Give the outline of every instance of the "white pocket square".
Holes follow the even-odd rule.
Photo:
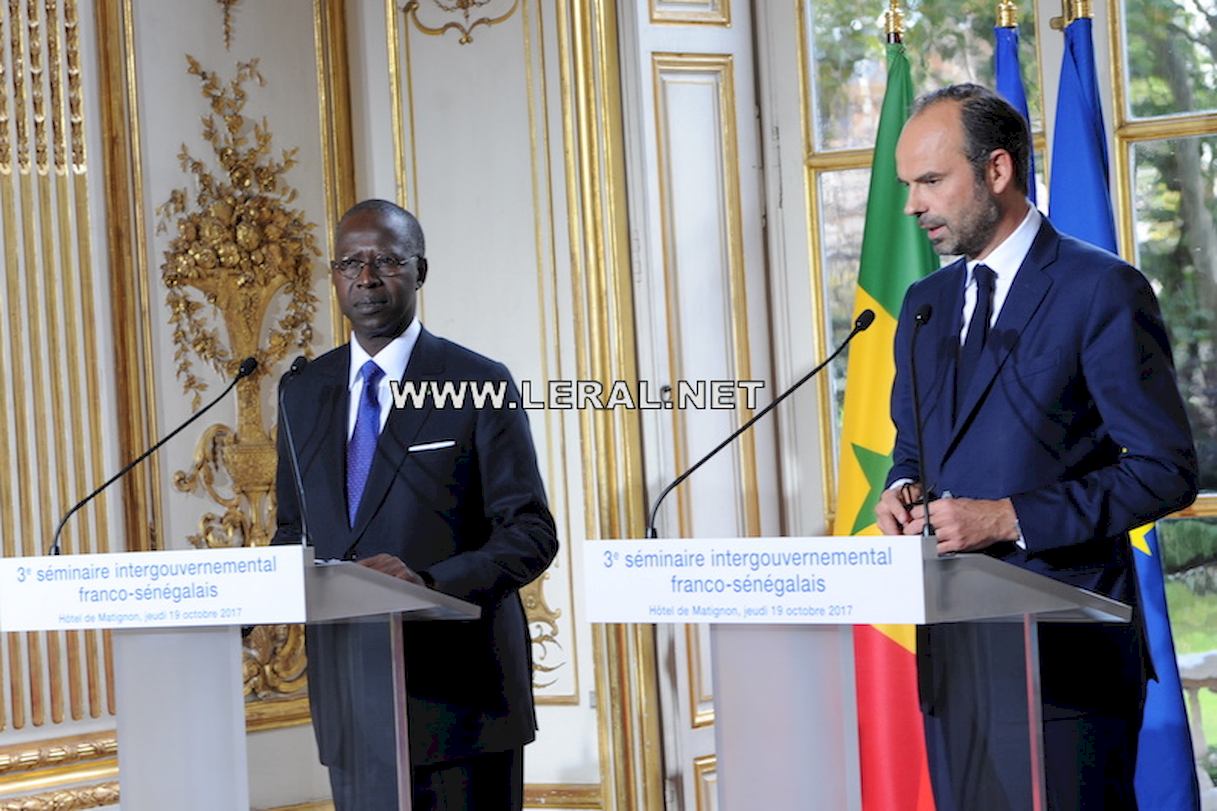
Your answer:
[[[455,440],[445,440],[419,444],[407,447],[407,452],[410,453],[428,451],[442,449],[454,446]]]

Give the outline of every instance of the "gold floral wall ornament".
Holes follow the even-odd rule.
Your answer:
[[[563,653],[562,645],[557,638],[559,632],[558,621],[562,613],[561,609],[553,609],[548,605],[544,592],[544,583],[551,575],[547,572],[520,590],[528,622],[533,650],[533,686],[539,689],[552,686],[558,679],[544,680],[547,675],[560,669],[566,665],[566,661],[553,661],[552,656]]]
[[[317,301],[311,290],[316,257],[320,255],[314,236],[315,227],[300,210],[289,207],[298,194],[284,179],[296,162],[296,148],[284,150],[277,160],[271,156],[272,135],[266,120],[254,121],[242,114],[247,101],[245,85],[252,80],[265,85],[256,60],[238,63],[236,75],[226,83],[187,55],[188,73],[198,77],[211,110],[202,120],[202,135],[213,151],[218,168],[192,156],[184,144],[178,156],[182,169],[194,177],[196,190],[176,189],[157,210],[159,234],[174,228],[176,234],[165,251],[161,269],[173,332],[177,376],[197,409],[207,385],[192,372],[195,358],[227,378],[234,375],[241,359],[251,355],[259,360],[258,372],[237,384],[237,428],[216,424],[206,430],[197,445],[192,468],[174,474],[174,486],[182,493],[202,489],[225,510],[222,515],[207,513],[189,542],[199,547],[252,546],[269,544],[273,524],[276,451],[271,432],[263,425],[261,386],[276,363],[290,352],[310,352]],[[281,313],[267,329],[266,316],[273,303]]]
[[[459,43],[463,45],[472,43],[472,31],[479,26],[493,26],[504,22],[514,14],[519,5],[519,0],[431,0],[431,4],[449,15],[461,14],[463,22],[452,20],[445,22],[437,21],[432,24],[424,23],[420,18],[420,0],[409,0],[401,10],[422,33],[433,36],[441,36],[450,30],[460,31]],[[493,8],[477,19],[472,19],[472,13],[494,3]],[[506,7],[496,15],[495,10]]]
[[[224,41],[226,50],[230,49],[233,32],[232,14],[234,8],[240,0],[216,0],[222,8],[223,12],[223,25]]]
[[[306,665],[305,640],[301,625],[262,625],[254,627],[244,642],[243,672],[244,694],[258,700],[275,699],[304,690],[306,686]]]

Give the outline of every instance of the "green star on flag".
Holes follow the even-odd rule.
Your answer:
[[[883,492],[887,474],[892,464],[891,454],[881,454],[856,443],[852,445],[856,460],[862,470],[869,488],[856,515],[850,534],[857,534],[862,530],[875,523],[875,508]]]

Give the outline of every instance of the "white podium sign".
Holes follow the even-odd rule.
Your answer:
[[[602,623],[728,623],[869,624],[925,622],[925,609],[922,550],[920,537],[853,537],[837,537],[619,540],[587,542],[584,549],[584,590],[588,620]]]
[[[7,632],[37,630],[82,630],[87,629],[243,625],[304,622],[306,612],[303,572],[304,548],[299,546],[268,547],[53,556],[0,559],[0,630]]]

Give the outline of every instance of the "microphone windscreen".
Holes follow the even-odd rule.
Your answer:
[[[241,363],[238,370],[237,379],[239,380],[249,376],[258,368],[258,362],[255,357],[251,356],[244,359]]]
[[[929,322],[932,315],[933,309],[929,303],[923,303],[917,310],[914,316],[915,322],[919,325],[923,325]]]
[[[295,358],[290,366],[288,374],[293,376],[299,373],[308,364],[308,357],[301,355]]]
[[[868,307],[859,314],[855,322],[855,329],[859,332],[866,330],[871,326],[875,318],[875,312]]]

